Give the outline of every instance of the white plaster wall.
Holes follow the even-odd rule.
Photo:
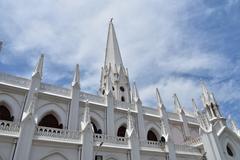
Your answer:
[[[79,153],[77,145],[64,144],[60,143],[44,142],[45,141],[40,142],[34,141],[33,144],[31,151],[30,160],[74,160],[79,159]]]
[[[13,138],[9,138],[3,137],[0,136],[0,159],[5,160],[9,160],[11,159],[14,147],[14,140]]]
[[[170,126],[173,137],[174,143],[177,144],[182,144],[184,141],[183,130],[182,126],[178,125],[175,125],[171,124]]]
[[[128,160],[129,155],[128,155],[127,151],[125,152],[120,150],[119,152],[117,149],[113,149],[110,151],[100,151],[96,154],[98,155],[102,155],[103,156],[103,160]]]

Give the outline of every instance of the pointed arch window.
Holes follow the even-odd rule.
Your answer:
[[[14,116],[12,116],[10,112],[6,106],[4,105],[0,105],[0,120],[13,121],[14,120]]]
[[[123,125],[119,127],[117,132],[117,136],[120,137],[125,137],[126,131],[126,127],[127,126]]]
[[[125,102],[125,97],[123,95],[121,98],[122,103],[123,102]]]
[[[230,157],[234,157],[234,154],[231,146],[229,145],[231,144],[227,144],[226,148],[227,152]]]
[[[56,128],[62,129],[63,127],[63,126],[61,123],[60,125],[56,117],[52,114],[48,114],[42,118],[38,125],[41,126],[47,127]]]
[[[92,125],[94,130],[94,133],[98,134],[102,134],[102,130],[97,128],[94,122],[91,122]]]
[[[147,140],[152,141],[158,141],[158,139],[155,133],[151,130],[149,130],[147,134]]]

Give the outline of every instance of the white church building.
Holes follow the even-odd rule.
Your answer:
[[[66,88],[41,82],[43,73],[44,63],[44,57],[42,54],[38,61],[31,77],[24,78],[0,72],[0,160],[206,160],[240,160],[240,130],[234,121],[230,119],[226,120],[221,113],[219,105],[215,99],[213,93],[209,91],[204,83],[201,83],[203,108],[199,109],[193,100],[194,113],[186,111],[180,102],[176,94],[173,95],[173,101],[176,108],[174,112],[168,112],[157,88],[156,91],[157,107],[147,107],[143,105],[135,83],[130,85],[129,80],[128,71],[123,64],[112,20],[109,25],[105,57],[105,61],[101,70],[99,94],[95,95],[81,91],[79,64],[76,68],[72,83]]]

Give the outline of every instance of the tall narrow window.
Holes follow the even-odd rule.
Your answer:
[[[102,130],[97,128],[97,127],[93,121],[91,121],[92,127],[93,125],[94,133],[98,134],[102,134]]]
[[[41,126],[47,127],[56,128],[62,129],[63,127],[63,126],[61,123],[60,125],[57,119],[54,115],[50,114],[49,114],[45,116],[41,119],[41,120],[38,125]]]
[[[158,141],[158,139],[155,133],[151,130],[149,130],[147,136],[147,140],[152,141]]]
[[[125,137],[126,129],[126,127],[122,125],[122,126],[118,128],[117,136],[120,137]]]
[[[123,95],[121,98],[122,103],[123,102],[125,102],[125,97]]]
[[[8,108],[3,105],[0,105],[0,120],[13,121],[14,120],[14,116],[11,116],[11,114],[9,110],[7,109]]]
[[[230,145],[228,144],[226,147],[228,155],[232,157],[234,156],[233,152]]]

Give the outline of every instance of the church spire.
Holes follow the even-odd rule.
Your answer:
[[[112,66],[116,65],[117,66],[123,66],[123,64],[118,43],[115,31],[114,26],[112,22],[113,18],[112,20],[112,17],[109,23],[108,33],[107,42],[105,58],[105,65],[108,66],[110,64],[112,64]]]
[[[114,27],[111,19],[110,23],[109,21],[109,26],[107,40],[106,51],[105,56],[105,60],[101,77],[100,89],[99,90],[102,95],[107,95],[106,93],[112,92],[114,98],[119,101],[126,102],[131,102],[130,93],[130,86],[129,81],[128,74],[123,64],[118,44]]]

